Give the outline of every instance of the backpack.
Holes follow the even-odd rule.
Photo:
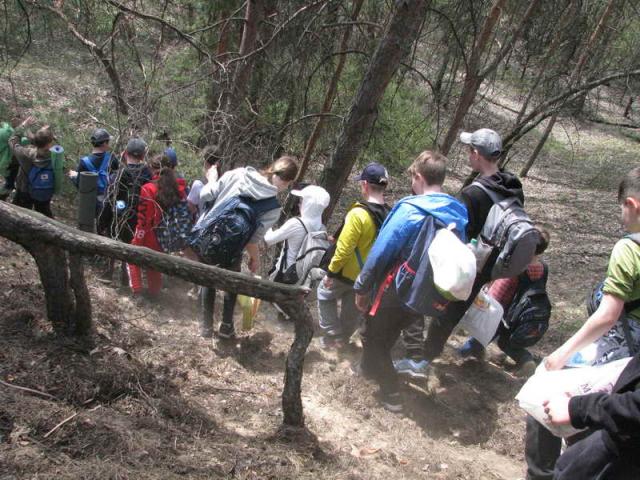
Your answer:
[[[283,260],[287,258],[289,248],[289,244],[286,239],[284,243],[279,269],[273,276],[273,281],[288,284],[296,284],[300,285],[305,284],[313,268],[318,268],[321,260],[324,256],[327,249],[332,245],[325,230],[315,231],[309,231],[304,223],[299,217],[295,217],[303,227],[305,231],[305,236],[302,241],[296,255],[295,262],[284,269],[282,267],[284,263]]]
[[[95,165],[92,160],[92,158],[96,158],[92,155],[86,156],[81,159],[81,161],[87,171],[99,174],[98,175],[97,184],[97,191],[98,195],[103,195],[109,183],[109,167],[111,158],[111,154],[105,151],[102,162],[98,168],[96,169]]]
[[[181,251],[186,248],[189,235],[193,227],[193,217],[185,200],[181,200],[167,209],[162,214],[162,220],[154,229],[158,242],[165,253],[169,253]]]
[[[117,189],[115,189],[115,201],[111,200],[114,210],[117,210],[117,214],[122,217],[133,222],[136,218],[141,189],[144,184],[152,180],[151,172],[145,167],[137,167],[133,168],[127,165],[118,170],[118,174],[116,175],[113,183],[117,183]],[[118,201],[124,202],[124,208],[116,208]]]
[[[435,282],[434,266],[430,249],[439,232],[448,226],[432,215],[427,215],[415,240],[408,258],[389,274],[387,284],[395,279],[395,287],[397,296],[404,305],[418,314],[430,316],[440,316],[445,312],[450,302],[457,300],[449,294],[438,287]],[[461,248],[467,248],[456,235],[454,239],[459,242]],[[379,291],[380,293],[385,288],[383,284]],[[472,287],[475,276],[471,280]],[[473,265],[473,257],[470,261]],[[451,260],[456,261],[453,257]]]
[[[34,164],[31,168],[28,175],[29,186],[28,187],[28,192],[32,199],[37,201],[44,202],[50,201],[54,193],[55,185],[54,173],[52,163],[50,160],[47,165],[42,167],[39,167]]]
[[[333,236],[335,242],[330,242],[317,267],[328,272],[328,268],[335,253],[337,246],[337,241],[345,225],[345,221],[344,220]],[[372,209],[368,202],[357,202],[353,208],[360,207],[367,211],[370,215],[374,222],[376,230],[376,237],[389,211],[388,206],[385,212],[384,216],[379,212]],[[355,253],[360,268],[362,268],[364,264],[361,254],[358,248],[356,246]]]
[[[215,206],[205,213],[190,233],[188,244],[204,263],[229,268],[240,260],[245,247],[258,227],[260,217],[263,213],[279,207],[279,203],[276,197],[257,200],[242,196],[237,196],[228,199],[217,208]]]
[[[526,271],[519,275],[518,289],[502,321],[509,331],[509,344],[518,347],[527,348],[537,343],[548,329],[552,306],[546,291],[546,285],[548,274],[548,267],[543,263],[543,275],[540,279],[533,281],[528,276]]]
[[[481,271],[490,258],[495,258],[491,273],[491,279],[515,277],[524,271],[533,258],[539,239],[539,233],[526,213],[520,200],[516,196],[505,198],[478,182],[471,183],[483,190],[491,199],[494,203],[489,211],[487,218],[477,240],[476,251],[477,263],[477,272]]]

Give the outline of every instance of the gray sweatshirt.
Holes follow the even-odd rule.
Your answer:
[[[210,182],[204,185],[200,193],[200,205],[213,202],[214,208],[225,202],[229,199],[238,196],[245,196],[258,200],[274,197],[277,193],[277,188],[270,183],[267,179],[254,168],[249,166],[235,169],[227,172],[220,177],[217,182]],[[276,208],[266,212],[259,217],[260,222],[256,231],[249,242],[256,243],[263,239],[265,232],[278,220],[281,208]],[[203,218],[204,212],[199,220]]]

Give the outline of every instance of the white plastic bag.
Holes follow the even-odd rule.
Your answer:
[[[428,250],[429,259],[434,273],[434,284],[443,296],[451,300],[467,300],[472,290],[476,274],[476,259],[473,253],[451,230],[455,224],[451,224],[446,228],[439,229]]]
[[[525,384],[515,398],[519,401],[519,405],[530,415],[547,428],[555,435],[559,437],[568,437],[580,431],[570,425],[564,426],[557,426],[548,424],[546,415],[544,411],[543,402],[557,395],[568,394],[572,396],[594,393],[611,393],[621,373],[632,358],[628,357],[603,365],[578,368],[567,368],[555,371],[547,371],[542,363],[538,368],[535,373]]]
[[[474,301],[460,321],[458,325],[486,347],[491,341],[495,335],[499,324],[503,316],[503,308],[499,302],[489,295],[483,290],[481,290]]]

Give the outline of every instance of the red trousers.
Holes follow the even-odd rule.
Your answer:
[[[153,230],[143,231],[145,230],[136,229],[135,235],[131,243],[133,245],[146,247],[156,251],[162,251]],[[149,294],[154,295],[159,294],[162,286],[162,277],[161,273],[150,269],[144,269],[147,281],[148,290]],[[139,266],[132,264],[128,264],[129,273],[131,285],[134,294],[138,294],[142,293],[143,287],[142,274],[142,270]]]

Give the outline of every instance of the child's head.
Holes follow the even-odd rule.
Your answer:
[[[97,149],[107,150],[109,148],[109,144],[111,140],[111,136],[107,130],[103,128],[96,128],[92,133],[90,137],[90,141],[93,147]]]
[[[539,240],[535,250],[535,255],[540,255],[545,252],[548,246],[550,239],[550,235],[548,231],[542,226],[536,223],[535,227],[539,234]]]
[[[261,172],[268,178],[271,184],[275,186],[280,191],[284,191],[297,176],[299,166],[297,160],[291,156],[282,156],[275,161]]]
[[[27,137],[30,143],[40,150],[47,150],[52,147],[55,140],[55,136],[48,125],[37,130],[33,135],[29,132],[27,133]]]
[[[137,163],[144,160],[145,156],[147,152],[147,144],[142,138],[138,137],[132,137],[129,141],[126,148],[125,153],[127,160],[133,163]]]
[[[388,172],[384,166],[376,162],[372,162],[367,165],[360,174],[355,177],[355,180],[360,182],[362,196],[366,200],[371,195],[382,195],[387,187],[389,179]]]
[[[408,169],[408,173],[412,176],[412,189],[414,194],[422,194],[428,189],[432,189],[443,185],[446,175],[446,168],[447,158],[443,155],[434,151],[425,150],[418,155]]]
[[[316,219],[321,219],[322,215],[324,211],[330,203],[330,195],[324,188],[314,185],[309,185],[299,190],[292,190],[291,195],[301,198],[300,207],[300,214],[303,218]]]
[[[636,167],[627,174],[620,183],[618,190],[618,202],[621,207],[622,222],[625,229],[632,233],[640,232],[640,167]]]

